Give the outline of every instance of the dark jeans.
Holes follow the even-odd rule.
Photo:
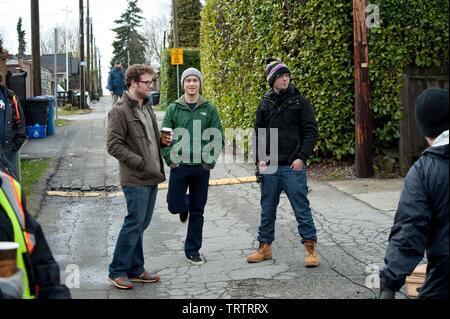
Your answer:
[[[200,165],[193,166],[183,165],[178,166],[178,167],[171,169],[169,182],[169,186],[167,198],[168,208],[172,214],[177,214],[189,212],[189,216],[187,236],[185,242],[185,252],[186,256],[199,255],[199,251],[202,245],[202,237],[204,218],[204,209],[207,201],[210,172]],[[189,195],[186,194],[189,188]]]
[[[313,219],[307,196],[308,191],[307,182],[306,168],[301,171],[294,171],[288,165],[278,166],[278,170],[273,174],[264,174],[261,186],[261,224],[259,228],[259,232],[258,241],[271,244],[275,237],[275,228],[276,212],[280,199],[281,191],[285,192],[290,202],[298,224],[298,232],[302,239],[302,244],[307,240],[317,241],[316,230]]]
[[[143,244],[143,234],[149,225],[153,214],[157,192],[157,186],[147,186],[145,187],[123,187],[123,191],[126,199],[128,213],[125,218],[124,223],[118,237],[114,253],[113,260],[109,267],[109,277],[113,279],[119,277],[127,277],[131,278],[139,276],[145,271],[144,267]]]

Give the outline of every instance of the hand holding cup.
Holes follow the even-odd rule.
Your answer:
[[[172,128],[163,127],[161,130],[161,144],[168,146],[170,146],[173,140],[173,132]]]
[[[0,277],[5,277],[3,278],[9,277],[13,275],[17,272],[17,253],[19,246],[16,242],[0,242]]]

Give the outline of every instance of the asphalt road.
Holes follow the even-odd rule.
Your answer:
[[[373,275],[378,267],[382,265],[389,232],[393,219],[393,210],[379,208],[329,183],[311,180],[309,197],[318,233],[318,248],[321,265],[315,269],[304,268],[304,257],[295,219],[286,196],[282,196],[277,216],[275,240],[273,244],[273,260],[255,264],[247,264],[246,257],[257,245],[256,239],[259,222],[259,186],[255,183],[211,187],[205,214],[203,253],[208,261],[205,265],[193,266],[184,258],[183,245],[187,227],[167,211],[166,190],[159,190],[154,216],[144,238],[144,252],[147,270],[161,274],[161,282],[154,284],[140,284],[130,291],[120,291],[106,281],[115,243],[126,213],[125,200],[120,194],[117,161],[108,155],[105,148],[105,132],[106,116],[110,106],[110,99],[106,97],[96,104],[92,114],[73,117],[66,127],[57,128],[55,137],[28,142],[21,152],[24,157],[55,157],[55,167],[45,183],[46,190],[89,193],[106,192],[102,197],[70,197],[44,196],[38,215],[52,250],[61,267],[62,280],[70,286],[74,298],[101,299],[171,298],[182,299],[227,299],[231,298],[254,299],[262,298],[305,299],[358,299],[375,298],[377,290],[365,286],[376,287]],[[249,164],[218,164],[211,178],[227,178],[252,175],[253,166]]]

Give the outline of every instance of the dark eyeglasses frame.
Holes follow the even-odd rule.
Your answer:
[[[136,82],[141,83],[147,84],[145,85],[148,87],[150,87],[153,82],[154,81],[146,81],[136,80]]]

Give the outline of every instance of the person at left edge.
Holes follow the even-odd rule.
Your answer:
[[[22,107],[14,92],[8,89],[4,82],[5,82],[5,78],[0,73],[0,149],[12,165],[15,175],[20,179],[20,175],[18,171],[18,151],[25,141],[26,137],[26,126],[25,119]]]
[[[25,196],[19,183],[10,173],[11,169],[10,164],[0,151],[0,241],[15,242],[19,244],[19,252],[17,256],[17,264],[19,269],[22,274],[23,290],[22,299],[70,299],[71,295],[69,289],[64,285],[60,283],[60,269],[52,254],[40,225],[30,214],[27,210]],[[7,297],[0,284],[0,299]]]

